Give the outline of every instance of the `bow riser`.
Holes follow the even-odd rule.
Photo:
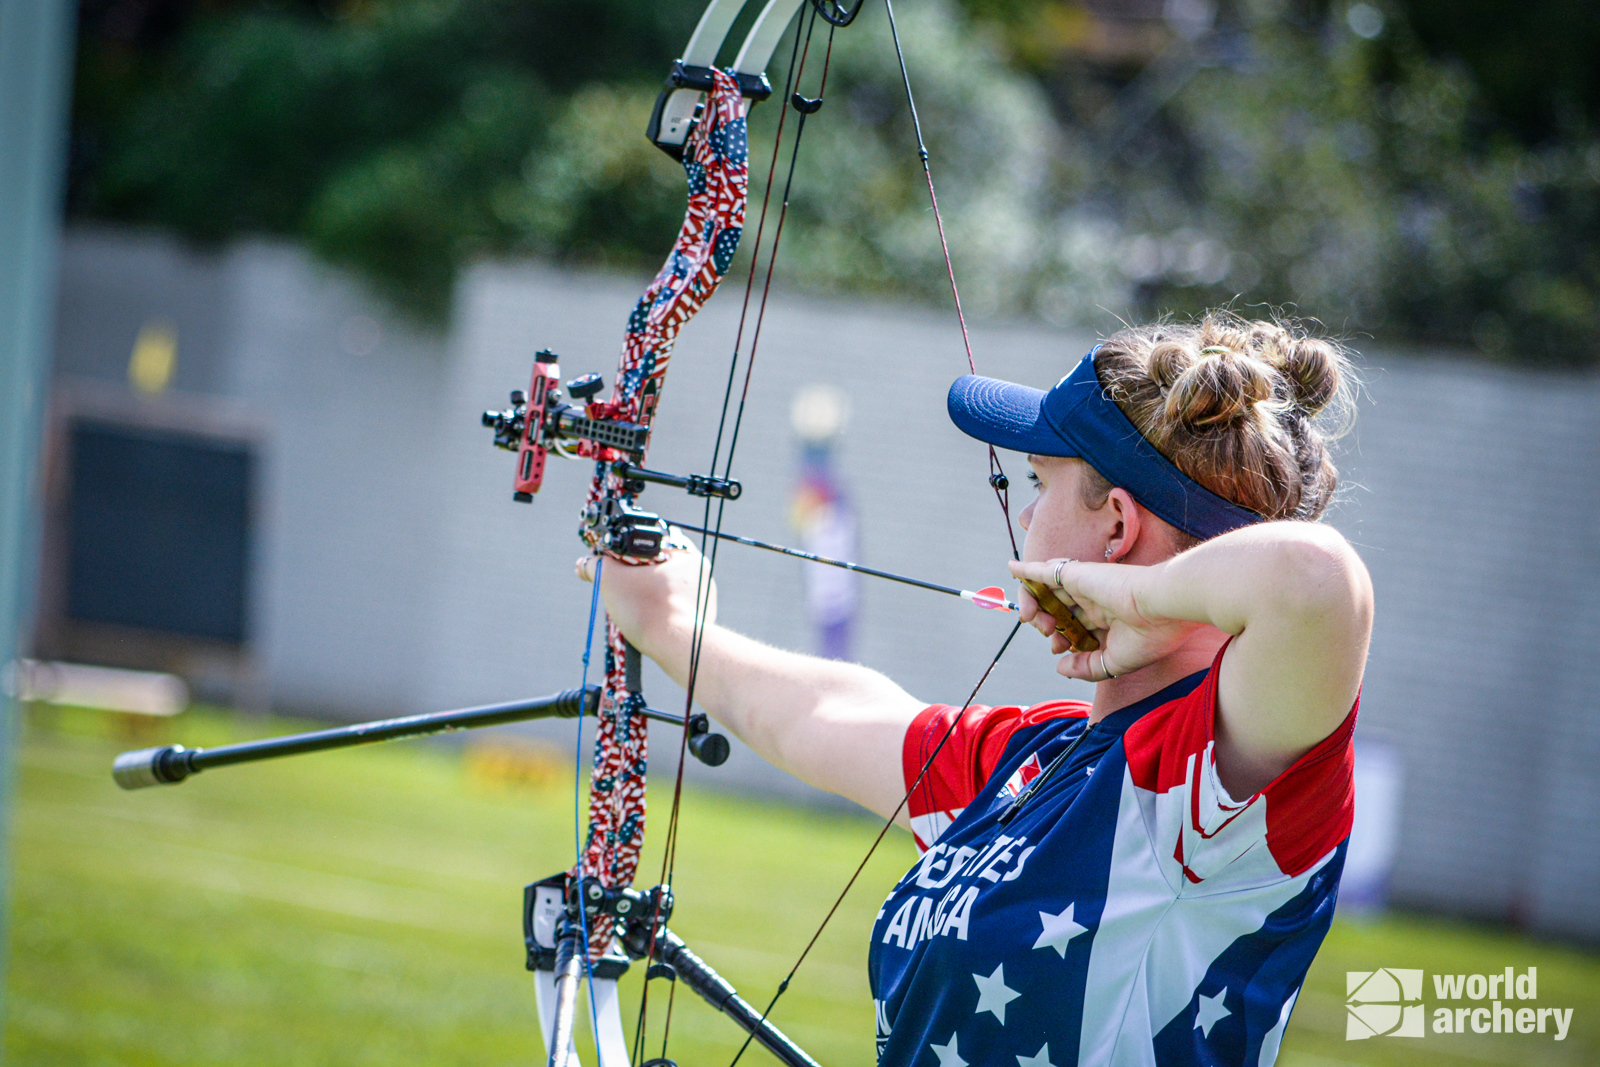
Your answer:
[[[748,185],[747,105],[733,76],[716,70],[713,88],[686,144],[683,159],[690,189],[686,216],[672,253],[629,317],[626,339],[611,399],[590,409],[598,419],[645,427],[646,437],[658,407],[672,348],[680,330],[714,292],[731,263],[742,234]],[[642,847],[648,746],[639,685],[629,668],[637,656],[608,617],[605,685],[591,782],[588,838],[578,873],[598,878],[606,887],[631,884]],[[625,458],[642,463],[643,455],[624,457],[582,441],[578,450],[598,460],[585,514],[593,517],[638,514],[634,506],[638,483],[619,474],[613,461]],[[604,952],[612,935],[603,921],[592,931],[591,950]],[[592,547],[605,548],[598,525],[586,523],[583,535]],[[623,555],[617,562],[636,564],[648,561]]]

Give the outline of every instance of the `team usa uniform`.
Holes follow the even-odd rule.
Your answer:
[[[1353,813],[1351,736],[1357,712],[1262,791],[1239,802],[1227,796],[1212,760],[1218,655],[1212,666],[1087,727],[1089,704],[1073,701],[967,710],[912,796],[910,816],[923,858],[892,891],[874,923],[869,966],[877,1014],[878,1056],[883,1067],[1108,1067],[1272,1064],[1308,966],[1330,926]],[[906,734],[902,763],[909,788],[960,709],[936,704],[921,712]],[[999,817],[1038,774],[1075,741],[1077,748],[1008,823]]]

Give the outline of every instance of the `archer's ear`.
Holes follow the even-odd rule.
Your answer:
[[[1111,514],[1114,521],[1107,544],[1110,554],[1106,562],[1125,562],[1139,544],[1141,536],[1147,537],[1152,531],[1148,514],[1124,488],[1116,487],[1109,492],[1105,507]]]

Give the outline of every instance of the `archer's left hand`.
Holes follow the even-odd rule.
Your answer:
[[[697,620],[702,630],[715,624],[717,611],[716,590],[705,559],[676,529],[658,558],[644,565],[610,558],[603,563],[602,594],[608,613],[634,647],[663,666],[673,678],[686,677]],[[589,556],[578,559],[575,569],[580,580],[593,581],[598,558]]]
[[[1100,641],[1100,650],[1063,655],[1055,669],[1065,677],[1098,682],[1132,673],[1166,656],[1203,624],[1193,621],[1159,616],[1141,608],[1139,592],[1161,569],[1161,564],[1153,567],[1051,560],[1042,562],[1013,561],[1009,564],[1014,577],[1031,579],[1057,590],[1061,600],[1072,608],[1074,616]],[[1070,646],[1024,592],[1018,594],[1026,618],[1050,637],[1053,653],[1069,653]],[[1055,584],[1059,565],[1060,585]]]

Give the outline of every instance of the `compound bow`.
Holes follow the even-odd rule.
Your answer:
[[[666,931],[684,749],[711,763],[722,762],[728,746],[692,706],[705,603],[721,534],[722,505],[741,494],[730,473],[739,420],[728,429],[728,415],[787,112],[780,118],[714,453],[706,475],[668,475],[643,467],[652,423],[674,339],[684,323],[709,299],[727,270],[742,235],[748,186],[747,103],[772,95],[763,69],[803,0],[765,0],[730,68],[718,70],[713,63],[746,0],[712,0],[656,102],[646,132],[652,141],[686,167],[689,207],[673,251],[629,318],[624,350],[610,400],[598,402],[601,380],[593,373],[567,383],[565,393],[584,402],[581,408],[563,400],[556,356],[540,353],[527,394],[513,393],[511,410],[484,413],[499,445],[519,452],[514,498],[531,502],[550,451],[596,462],[581,533],[591,548],[620,564],[637,565],[656,561],[669,531],[665,522],[636,504],[648,482],[678,486],[706,499],[706,519],[698,529],[709,564],[698,595],[677,779],[660,884],[645,895],[631,889],[644,832],[646,757],[645,700],[639,689],[638,655],[608,616],[606,624],[606,677],[599,704],[600,725],[591,775],[588,836],[576,869],[529,887],[525,914],[530,968],[539,969],[540,1011],[553,1067],[569,1062],[576,992],[587,975],[600,1067],[628,1065],[614,980],[631,958],[652,960],[646,978],[681,977],[787,1063],[801,1067],[813,1061],[765,1020],[775,1001],[758,1015]],[[853,22],[864,1],[811,0],[811,20],[796,30],[784,99],[799,114],[792,153],[797,153],[806,118],[821,108],[834,29]],[[885,2],[968,361],[976,370],[930,168],[890,1]],[[831,27],[817,98],[807,99],[797,89],[818,17]],[[786,183],[745,368],[746,394],[790,192]],[[1043,588],[1029,588],[1080,650],[1094,648],[1094,639]],[[1007,479],[991,446],[990,479],[1010,534]],[[641,1004],[634,1051],[642,1050],[646,1007]]]
[[[722,477],[714,454],[708,475],[673,476],[644,467],[651,429],[676,335],[716,290],[733,259],[743,233],[749,181],[747,107],[772,95],[764,69],[803,0],[765,0],[728,70],[713,65],[746,0],[711,0],[657,100],[646,135],[686,168],[689,196],[685,219],[667,260],[632,312],[611,397],[600,402],[601,377],[591,373],[561,385],[558,357],[546,351],[537,356],[528,392],[513,392],[511,409],[483,415],[499,446],[518,452],[513,498],[529,503],[540,487],[548,453],[589,459],[596,463],[580,534],[594,551],[624,566],[657,561],[669,529],[659,516],[639,509],[636,498],[649,482],[678,486],[707,499],[707,526],[711,501],[736,500],[742,487],[727,475],[738,429],[732,428]],[[574,1006],[581,978],[588,981],[600,1067],[625,1067],[628,1062],[615,983],[630,957],[654,961],[646,975],[683,978],[787,1062],[802,1067],[813,1062],[692,956],[663,925],[671,909],[670,843],[661,885],[645,895],[631,889],[643,842],[647,761],[646,703],[639,682],[639,657],[608,615],[606,622],[605,671],[591,779],[587,838],[576,869],[528,887],[524,917],[530,968],[537,970],[541,1016],[552,1066],[571,1060]],[[729,746],[694,709],[692,669],[668,842],[674,841],[684,749],[712,765],[725,760]],[[860,8],[813,0],[811,10],[833,26],[849,25]],[[763,227],[759,228],[744,305],[748,311]],[[704,619],[702,604],[697,605],[694,660]],[[795,95],[803,118],[820,104]],[[728,384],[738,370],[740,331]],[[789,64],[792,85],[804,62]],[[635,1047],[642,1048],[644,1007]],[[720,426],[727,429],[727,401]]]

